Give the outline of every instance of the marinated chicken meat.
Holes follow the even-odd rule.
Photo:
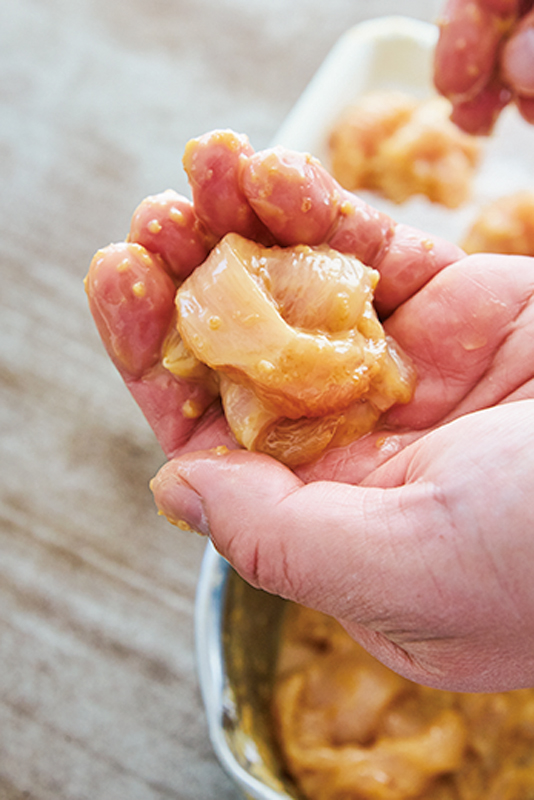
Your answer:
[[[282,627],[272,705],[276,734],[289,773],[307,800],[494,800],[527,800],[534,797],[534,689],[478,694],[448,692],[421,686],[401,677],[373,658],[332,618],[297,605],[290,605]]]
[[[480,143],[476,138],[459,130],[450,120],[450,102],[443,97],[434,97],[422,101],[401,92],[389,91],[378,91],[365,94],[343,113],[330,134],[329,145],[332,173],[342,186],[353,191],[364,189],[377,192],[396,203],[402,203],[412,196],[418,194],[426,196],[430,201],[452,208],[457,208],[469,198],[473,177],[481,155]]]
[[[164,351],[164,365],[182,375],[180,360],[172,357],[173,348],[185,346],[201,364],[205,364],[219,375],[219,388],[228,423],[240,444],[248,449],[266,452],[293,467],[319,455],[328,445],[347,442],[371,430],[383,412],[396,403],[410,400],[414,384],[413,370],[386,335],[373,308],[373,293],[380,275],[354,257],[342,254],[326,246],[266,247],[235,234],[228,234],[176,292],[178,339],[171,340]]]
[[[468,253],[487,252],[516,255],[534,256],[534,191],[524,190],[497,199],[481,210],[465,237],[461,247]]]

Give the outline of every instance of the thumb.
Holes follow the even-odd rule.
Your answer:
[[[338,616],[343,615],[337,596],[349,592],[354,598],[355,582],[363,588],[367,571],[388,571],[391,549],[404,538],[413,535],[414,523],[403,494],[412,494],[411,503],[422,503],[429,489],[423,485],[403,488],[366,488],[322,480],[305,485],[295,474],[275,460],[263,455],[218,448],[214,450],[188,454],[168,462],[150,483],[158,509],[173,523],[209,535],[218,550],[248,582],[257,587],[309,605],[326,607]]]
[[[217,450],[185,455],[167,463],[150,484],[159,510],[180,527],[188,527],[210,536],[216,548],[249,584],[319,610],[342,620],[356,639],[398,671],[404,671],[405,652],[397,653],[389,639],[401,642],[440,627],[444,606],[443,588],[436,603],[436,579],[427,565],[434,561],[433,547],[444,527],[443,505],[435,499],[435,487],[424,482],[386,488],[369,488],[325,481],[304,484],[293,472],[267,456],[240,451],[224,452]]]

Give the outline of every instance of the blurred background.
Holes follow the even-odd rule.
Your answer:
[[[180,159],[188,138],[225,126],[248,135],[255,149],[265,148],[337,39],[349,28],[364,19],[396,13],[435,22],[442,4],[433,0],[184,0],[1,0],[0,11],[0,800],[144,800],[232,798],[238,794],[212,755],[196,676],[193,621],[195,589],[205,541],[170,526],[156,514],[147,483],[163,462],[163,454],[104,352],[88,312],[82,282],[94,251],[125,236],[133,209],[143,197],[171,187],[189,194]]]

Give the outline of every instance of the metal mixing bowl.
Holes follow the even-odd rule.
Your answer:
[[[199,680],[206,711],[210,736],[215,752],[224,768],[246,795],[257,800],[295,800],[299,795],[284,771],[272,729],[269,706],[278,642],[279,628],[287,601],[253,588],[243,581],[209,543],[204,556],[197,590],[195,627]]]

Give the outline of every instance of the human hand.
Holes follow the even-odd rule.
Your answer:
[[[162,345],[174,325],[176,285],[204,260],[210,248],[228,232],[233,231],[263,243],[285,245],[330,243],[333,248],[356,255],[366,264],[380,268],[381,278],[375,301],[383,317],[418,289],[436,272],[462,254],[459,248],[394,222],[342,189],[315,160],[303,155],[277,149],[255,153],[246,138],[227,131],[209,134],[188,144],[184,160],[193,190],[193,203],[171,191],[143,201],[134,214],[127,241],[102,249],[94,258],[85,283],[90,307],[106,348],[146,416],[167,456],[218,445],[237,447],[228,430],[218,403],[203,382],[178,380],[162,365]]]
[[[327,238],[334,246],[353,252],[382,272],[376,300],[387,329],[415,361],[419,381],[413,401],[388,413],[388,428],[324,456],[319,462],[294,473],[264,455],[205,449],[224,444],[235,448],[216,404],[194,421],[177,412],[196,389],[164,375],[157,350],[169,323],[174,289],[159,261],[149,257],[154,285],[147,280],[142,299],[132,289],[138,273],[118,270],[125,248],[111,249],[94,259],[87,286],[92,309],[110,353],[145,412],[168,455],[174,456],[152,483],[157,504],[169,518],[210,534],[217,547],[250,582],[337,616],[362,643],[390,666],[417,680],[450,688],[497,688],[531,681],[532,639],[525,583],[512,556],[519,555],[519,569],[527,562],[528,503],[510,509],[509,492],[500,491],[506,479],[523,499],[532,477],[528,441],[532,434],[532,372],[531,359],[533,271],[531,259],[481,256],[466,257],[456,248],[394,223],[338,189],[315,162],[279,152],[239,158],[241,178],[268,228],[255,233],[287,244],[305,239],[312,244]],[[302,207],[302,192],[314,198],[305,214],[288,215],[288,210]],[[497,465],[485,481],[475,484],[471,473]],[[519,530],[520,547],[510,547],[510,529]],[[356,208],[352,215],[338,213],[348,199]],[[517,608],[510,610],[509,587],[513,582]],[[263,191],[267,177],[274,182],[267,200]],[[494,418],[503,428],[498,438],[492,424]],[[171,297],[164,314],[159,299]],[[521,447],[526,447],[525,459],[514,458]],[[196,192],[196,208],[202,208],[202,193]]]
[[[515,102],[522,116],[529,122],[534,123],[534,9],[532,0],[447,0],[440,26],[441,30],[435,54],[434,77],[436,88],[453,102],[452,119],[467,132],[475,134],[486,134],[490,132],[501,110],[510,102]]]

